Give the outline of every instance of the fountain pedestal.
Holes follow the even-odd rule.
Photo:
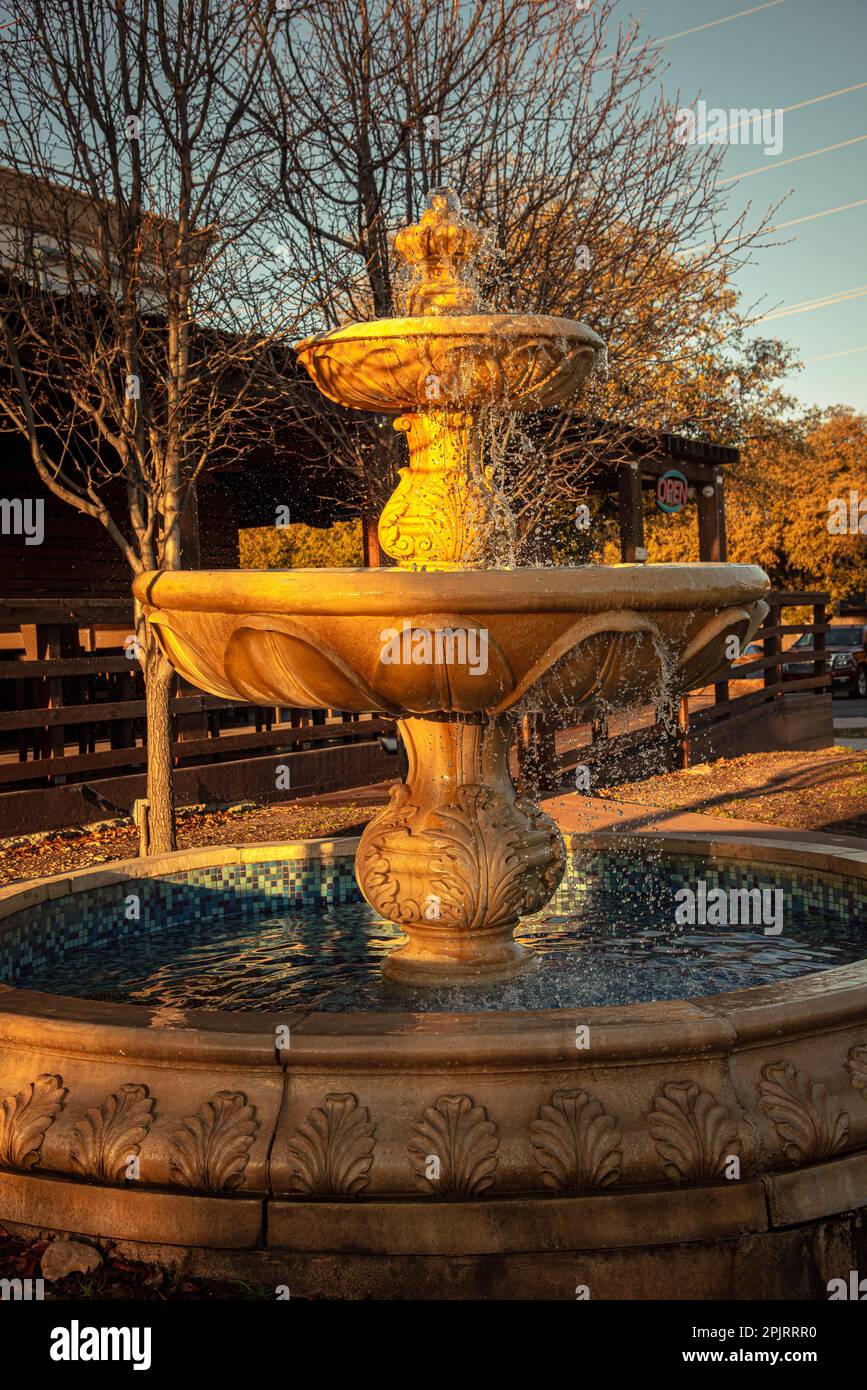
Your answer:
[[[392,788],[390,805],[367,826],[356,854],[356,876],[367,901],[382,915],[402,926],[410,943],[387,956],[384,975],[403,984],[446,985],[502,981],[535,966],[539,959],[512,938],[519,918],[540,909],[557,888],[565,868],[565,847],[555,823],[530,801],[517,795],[507,768],[513,721],[512,717],[403,719],[398,723],[410,758],[407,782]]]

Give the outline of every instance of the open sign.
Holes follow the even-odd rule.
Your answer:
[[[674,513],[679,511],[685,506],[688,499],[688,486],[686,477],[677,470],[668,470],[658,478],[656,500],[658,508],[668,513]]]

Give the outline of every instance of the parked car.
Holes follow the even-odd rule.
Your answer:
[[[730,663],[731,669],[729,678],[735,680],[761,680],[762,672],[751,672],[746,675],[741,675],[737,668],[749,664],[762,657],[764,653],[763,644],[759,642],[753,641],[735,658]]]
[[[867,624],[833,624],[826,634],[827,668],[832,680],[832,693],[845,693],[862,698],[867,698]],[[785,675],[790,678],[810,674],[812,670],[812,659],[801,662],[793,662],[785,667]],[[813,635],[805,632],[793,645],[792,651],[811,653],[813,648]]]

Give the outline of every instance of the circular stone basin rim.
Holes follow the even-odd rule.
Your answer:
[[[454,338],[475,337],[488,342],[529,336],[573,343],[593,349],[604,346],[603,340],[588,326],[578,321],[550,315],[536,315],[505,313],[480,313],[465,315],[423,315],[358,322],[305,338],[294,345],[294,351],[299,354],[309,353],[311,349],[338,343],[400,339],[398,346],[405,346],[425,338]]]
[[[628,564],[549,569],[411,571],[389,568],[269,570],[153,571],[136,576],[132,591],[141,602],[170,610],[248,614],[257,611],[292,614],[404,616],[439,610],[451,614],[511,613],[531,615],[538,612],[601,613],[622,609],[691,611],[716,607],[725,608],[761,598],[769,590],[769,580],[759,566],[703,562],[696,564]]]
[[[461,1061],[478,1061],[482,1053],[493,1061],[550,1064],[574,1055],[574,1016],[595,1027],[594,1060],[728,1051],[736,1040],[798,1034],[824,1022],[863,1015],[867,1001],[867,958],[781,982],[689,999],[563,1009],[481,1013],[322,1013],[307,1007],[275,1013],[189,1009],[170,1013],[161,1007],[102,1002],[6,986],[0,980],[0,1039],[31,1038],[36,1024],[56,1041],[58,1031],[88,1029],[85,1052],[116,1052],[122,1039],[134,1037],[137,1054],[170,1058],[192,1050],[199,1059],[282,1063],[274,1043],[276,1025],[291,1024],[293,1040],[288,1066],[324,1058],[335,1064],[349,1047],[353,1065],[365,1059],[386,1064],[452,1054],[459,1042]],[[294,859],[352,857],[360,837],[343,837],[290,843],[205,847],[75,871],[0,889],[0,934],[10,918],[41,902],[141,878],[154,878],[206,866]],[[566,847],[594,849],[652,846],[689,857],[732,859],[867,878],[867,852],[817,838],[807,843],[744,833],[612,832],[565,832]]]

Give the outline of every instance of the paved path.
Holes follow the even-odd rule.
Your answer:
[[[848,848],[867,849],[867,839],[829,834],[821,830],[799,830],[769,825],[765,822],[649,806],[569,793],[544,800],[542,805],[564,831],[591,833],[599,831],[616,831],[637,833],[706,834],[733,836],[746,832],[766,838],[807,843],[820,839]],[[386,804],[392,782],[388,781],[302,799],[296,804],[352,801],[356,805],[376,807]]]
[[[818,839],[847,848],[866,849],[867,841],[857,837],[832,835],[820,830],[800,830],[771,826],[763,822],[675,810],[599,798],[589,798],[573,793],[543,801],[543,808],[555,819],[562,830],[589,833],[596,831],[614,831],[640,833],[718,834],[732,836],[747,832],[771,839],[811,843]]]
[[[838,697],[833,700],[833,722],[835,741],[837,745],[849,748],[853,751],[862,751],[867,748],[867,700],[862,700],[844,697]]]

